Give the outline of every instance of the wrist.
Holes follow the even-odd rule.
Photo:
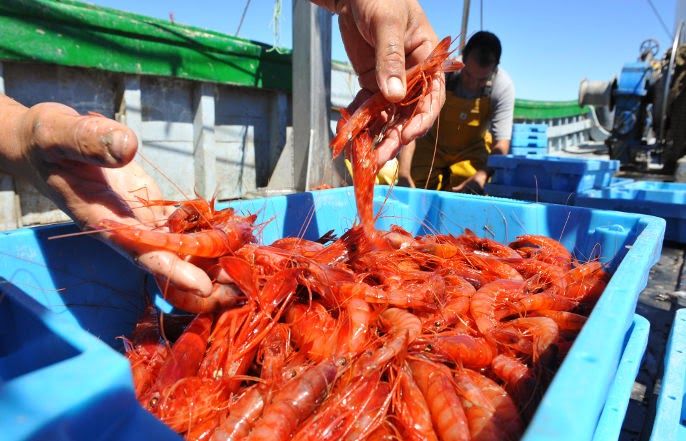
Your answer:
[[[341,11],[344,5],[345,0],[312,0],[313,3],[328,10],[329,11],[335,14],[340,14]]]

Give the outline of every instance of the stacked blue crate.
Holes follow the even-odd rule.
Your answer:
[[[570,205],[574,204],[577,193],[592,189],[598,189],[606,187],[613,183],[613,176],[619,168],[619,162],[615,160],[585,159],[547,156],[543,157],[508,155],[489,156],[488,165],[492,172],[491,180],[486,186],[485,190],[488,195],[524,200]]]
[[[512,137],[510,145],[511,145],[510,153],[514,155],[543,156],[547,153],[548,140],[547,133],[547,125],[543,124],[514,124]]]
[[[625,182],[615,186],[610,186],[599,189],[590,189],[580,192],[576,198],[576,205],[586,207],[607,209],[627,212],[642,213],[664,218],[667,222],[665,239],[681,243],[686,243],[686,183],[672,183],[652,181],[636,181],[634,182]]]

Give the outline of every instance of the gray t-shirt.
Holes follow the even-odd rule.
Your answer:
[[[489,116],[490,124],[490,131],[493,136],[493,142],[506,139],[511,139],[512,131],[515,96],[515,91],[513,82],[510,77],[504,69],[498,68],[491,85],[490,101],[491,111]],[[449,83],[454,84],[453,91],[455,95],[461,98],[472,99],[484,94],[483,93],[471,94],[464,90],[461,86],[458,73],[454,78],[448,78]]]

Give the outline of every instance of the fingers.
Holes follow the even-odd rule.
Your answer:
[[[29,142],[44,159],[50,162],[58,162],[64,160],[69,160],[107,167],[120,167],[130,162],[136,153],[138,142],[135,134],[130,129],[115,121],[96,114],[81,116],[74,110],[66,106],[54,103],[44,103],[35,106],[30,109],[27,116],[29,138]]]
[[[403,144],[407,144],[413,140],[426,134],[431,128],[439,114],[445,100],[445,79],[443,74],[435,75],[432,81],[431,90],[430,94],[420,100],[417,113],[402,131],[402,135],[400,141]]]
[[[389,8],[382,14],[373,15],[370,29],[374,43],[376,63],[376,77],[379,88],[386,99],[391,102],[397,102],[403,99],[406,93],[405,60],[405,35],[407,30],[408,12],[406,8]]]
[[[212,282],[204,270],[198,267],[181,259],[172,253],[164,251],[154,251],[139,255],[137,259],[138,264],[156,276],[162,277],[177,289],[188,292],[189,295],[194,295],[200,297],[207,297],[213,292],[213,286]]]
[[[376,147],[375,152],[377,160],[377,164],[381,167],[389,160],[396,157],[402,145],[400,142],[402,126],[397,126],[388,129],[384,138],[380,144]]]

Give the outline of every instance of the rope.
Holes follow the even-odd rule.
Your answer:
[[[249,6],[251,1],[252,0],[247,0],[240,19],[237,29],[234,35],[234,36],[238,36],[243,23]]]
[[[279,23],[281,14],[281,0],[275,0],[274,6],[271,26],[274,32],[274,41],[273,46],[266,52],[270,52],[274,51],[280,54],[285,52],[279,48],[280,27]]]
[[[659,21],[661,23],[662,27],[667,35],[668,39],[669,39],[673,38],[667,26],[654,5],[651,0],[646,0],[652,9],[655,15]]]

